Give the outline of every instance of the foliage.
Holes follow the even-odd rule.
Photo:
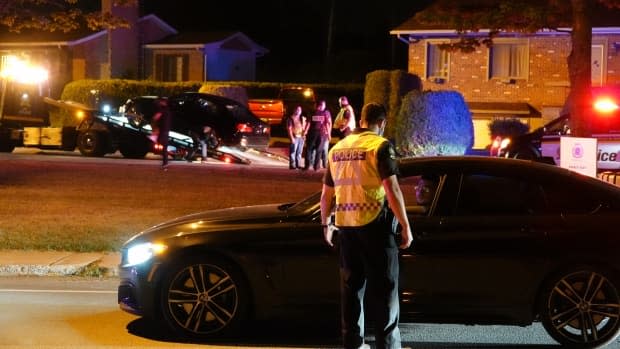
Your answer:
[[[508,119],[495,119],[488,123],[489,132],[492,137],[499,136],[503,138],[510,136],[515,136],[524,134],[529,131],[529,126],[516,118],[510,118]]]
[[[402,97],[412,90],[421,90],[421,81],[419,77],[401,70],[378,70],[367,74],[364,92],[364,104],[372,102],[379,103],[385,106],[387,113],[387,123],[385,132],[385,136],[390,139],[395,137],[395,127],[397,115],[401,106]]]
[[[431,6],[417,14],[415,18],[421,25],[442,26],[442,29],[455,29],[461,40],[440,47],[451,50],[472,51],[482,44],[489,46],[493,44],[493,38],[505,32],[533,33],[542,29],[559,30],[567,27],[571,28],[571,52],[568,57],[568,69],[571,87],[567,101],[567,106],[572,116],[570,123],[575,136],[589,136],[591,131],[588,122],[590,115],[588,105],[591,98],[591,68],[592,19],[594,9],[607,8],[620,8],[620,0],[482,0],[435,0]],[[485,35],[479,32],[483,29],[489,29]]]
[[[99,5],[100,1],[58,0],[0,0],[0,25],[13,32],[18,32],[32,30],[54,32],[69,32],[84,28],[88,28],[92,30],[98,30],[110,28],[125,28],[129,26],[127,21],[108,12],[103,12],[93,4]],[[115,0],[114,5],[119,6],[133,6],[137,5],[137,0]]]
[[[408,157],[445,155],[463,155],[473,144],[473,125],[471,114],[463,97],[460,93],[453,91],[419,91],[413,90],[404,97],[397,117],[395,139],[396,147],[401,156]]]

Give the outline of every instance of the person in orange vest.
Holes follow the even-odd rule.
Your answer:
[[[321,216],[325,242],[333,247],[333,223],[339,231],[342,340],[345,348],[358,348],[364,345],[364,295],[367,284],[370,294],[368,307],[374,313],[376,348],[401,348],[401,340],[398,325],[400,311],[399,307],[398,284],[399,269],[398,250],[409,248],[413,239],[402,192],[397,179],[398,172],[395,151],[391,143],[382,136],[386,121],[386,110],[381,104],[369,103],[362,108],[361,126],[339,142],[329,151],[327,169],[323,179],[321,202]],[[396,221],[400,224],[400,235],[398,231]],[[331,221],[333,212],[335,222]]]

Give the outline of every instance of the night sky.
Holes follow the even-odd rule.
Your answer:
[[[270,50],[270,54],[258,60],[259,78],[270,79],[324,80],[329,78],[352,81],[361,79],[368,70],[398,68],[405,68],[407,46],[389,35],[389,31],[413,15],[425,1],[386,0],[370,4],[357,0],[335,0],[333,34],[331,55],[332,67],[328,77],[325,73],[325,65],[331,0],[299,1],[274,0],[252,1],[146,0],[142,5],[144,14],[153,13],[180,31],[241,31],[260,45]]]

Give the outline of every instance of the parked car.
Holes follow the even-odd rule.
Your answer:
[[[200,134],[204,126],[210,126],[218,145],[239,146],[243,148],[254,148],[264,150],[269,146],[270,128],[268,124],[260,120],[244,105],[231,99],[220,96],[194,92],[188,92],[168,97],[169,103],[172,114],[172,130],[179,133],[192,136]],[[128,100],[122,108],[129,122],[135,126],[139,127],[150,123],[155,111],[155,101],[158,96],[140,96]]]
[[[476,324],[508,324],[525,326],[540,320],[551,337],[563,345],[581,348],[595,348],[616,340],[620,329],[620,263],[618,229],[620,225],[620,188],[555,166],[525,160],[468,156],[405,159],[400,162],[401,184],[414,232],[413,246],[401,252],[401,321]],[[122,310],[159,319],[183,337],[207,339],[235,335],[248,319],[285,318],[325,319],[338,316],[339,292],[337,251],[325,245],[320,224],[319,192],[298,202],[216,210],[193,214],[160,224],[134,236],[122,248],[118,301]],[[421,175],[438,179],[435,194],[425,210],[415,203],[415,187]]]

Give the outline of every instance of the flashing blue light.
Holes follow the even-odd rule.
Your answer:
[[[111,106],[107,104],[105,104],[104,106],[103,104],[102,110],[104,114],[109,114],[111,111]]]

